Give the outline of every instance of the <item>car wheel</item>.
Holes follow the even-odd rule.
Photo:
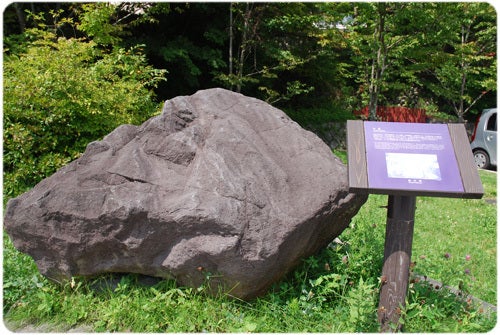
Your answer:
[[[475,162],[478,168],[485,169],[487,169],[490,165],[490,160],[488,155],[485,151],[481,150],[478,150],[474,151],[474,156]]]

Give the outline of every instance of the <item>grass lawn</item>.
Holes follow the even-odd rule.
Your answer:
[[[473,295],[496,306],[497,262],[497,206],[491,202],[496,201],[496,173],[481,170],[480,174],[485,188],[485,194],[482,200],[468,200],[445,198],[417,198],[417,209],[415,221],[415,230],[413,250],[413,257],[416,262],[415,272],[425,275],[449,285],[457,287],[462,286]]]
[[[8,237],[4,234],[3,312],[5,321],[11,328],[50,331],[66,331],[83,327],[88,331],[107,332],[346,332],[378,332],[377,313],[380,275],[383,257],[387,196],[370,195],[369,199],[337,241],[318,254],[308,259],[264,296],[249,302],[232,299],[222,294],[217,297],[206,296],[204,287],[194,288],[176,287],[174,282],[165,280],[153,286],[143,286],[136,275],[123,276],[117,285],[104,290],[92,289],[92,282],[76,278],[62,287],[49,282],[38,273],[32,260],[14,249]],[[413,248],[414,272],[458,288],[496,306],[496,227],[497,217],[496,194],[496,173],[479,171],[485,190],[485,198],[478,200],[418,197]],[[496,313],[484,313],[446,290],[434,290],[423,282],[410,284],[406,307],[402,312],[405,332],[488,332],[496,325]]]

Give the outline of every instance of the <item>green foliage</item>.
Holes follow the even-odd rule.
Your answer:
[[[378,105],[410,104],[399,99],[415,88],[422,106],[438,107],[440,113],[466,117],[496,103],[496,11],[490,3],[407,2],[403,3],[338,2],[248,3],[180,3],[146,2],[101,3],[29,3],[17,2],[7,6],[4,14],[6,37],[13,42],[16,36],[12,32],[34,27],[63,36],[86,36],[102,48],[143,44],[150,63],[159,68],[168,68],[170,81],[161,83],[156,90],[162,100],[216,86],[221,86],[274,103],[283,108],[299,110],[331,105],[342,105],[349,111],[361,109],[377,94]],[[16,54],[23,44],[9,43],[9,52]],[[29,9],[31,20],[21,14]]]
[[[166,42],[159,50],[159,52],[164,60],[169,64],[176,64],[177,70],[185,74],[183,79],[191,87],[199,87],[200,85],[199,78],[202,77],[203,73],[200,63],[208,64],[207,72],[216,73],[226,66],[222,60],[220,50],[213,49],[207,46],[200,46],[196,45],[184,36],[178,36]],[[206,38],[213,42],[216,32],[209,32],[205,34]]]
[[[319,19],[314,5],[301,3],[284,4],[254,3],[250,4],[242,3],[232,3],[230,9],[233,19],[230,23],[232,33],[229,37],[229,42],[233,47],[234,55],[228,59],[229,67],[229,72],[219,72],[215,77],[218,83],[228,88],[243,92],[252,92],[255,96],[272,104],[286,104],[294,97],[307,95],[315,90],[315,86],[304,80],[301,69],[306,68],[321,52],[317,39],[314,33],[315,29],[313,23]],[[288,44],[285,48],[283,43]]]
[[[264,92],[266,101],[271,104],[275,104],[279,101],[289,101],[292,97],[303,94],[306,94],[314,90],[314,86],[308,86],[304,83],[299,82],[301,81],[295,80],[295,81],[286,83],[286,91],[282,93],[268,87],[263,86],[259,87],[259,91]]]
[[[328,107],[306,108],[298,110],[294,109],[285,109],[286,114],[295,121],[304,127],[311,126],[319,126],[327,124],[331,122],[344,122],[349,119],[353,119],[352,113],[343,108],[339,106],[332,105]]]
[[[417,199],[417,209],[415,221],[415,233],[413,248],[414,260],[416,264],[414,271],[426,275],[447,285],[464,290],[479,298],[492,303],[496,302],[496,261],[497,231],[496,222],[497,208],[491,201],[496,202],[495,176],[491,172],[481,171],[481,176],[486,189],[483,200],[462,200],[446,198],[440,199],[428,197],[421,197]],[[442,206],[438,212],[432,214],[432,209],[437,206]],[[459,244],[453,236],[461,236]],[[436,242],[432,244],[427,241],[431,238]],[[474,232],[473,237],[470,232]]]
[[[347,151],[338,149],[334,149],[336,150],[333,150],[333,154],[339,158],[344,164],[348,164],[347,153]]]
[[[146,58],[141,52],[141,45],[129,49],[115,48],[110,52],[103,52],[97,49],[95,42],[76,39],[58,38],[50,32],[39,30],[29,30],[26,35],[37,36],[33,42],[27,42],[23,53],[7,55],[4,59],[4,102],[3,106],[4,142],[4,194],[6,198],[12,197],[26,190],[45,177],[80,154],[88,143],[100,138],[121,124],[129,123],[136,124],[145,120],[158,110],[152,90],[163,79],[166,71],[155,69],[147,64]]]
[[[120,34],[121,36],[123,33],[123,25],[116,22],[112,22],[112,18],[116,12],[116,5],[103,2],[98,2],[92,3],[83,4],[82,7],[83,12],[80,17],[80,23],[77,25],[78,29],[84,32],[89,36],[90,36],[95,43],[105,45],[117,45],[121,40]]]
[[[29,256],[20,253],[13,247],[12,243],[4,231],[3,240],[3,307],[4,313],[9,310],[9,309],[23,304],[23,300],[28,296],[33,295],[46,281],[37,273],[37,269],[33,261]]]
[[[353,53],[355,77],[361,88],[359,92],[365,105],[374,100],[380,105],[396,103],[395,98],[413,87],[419,87],[419,97],[429,101],[438,101],[444,111],[449,114],[455,114],[460,120],[494,88],[496,68],[496,43],[494,39],[496,35],[496,12],[489,3],[468,3],[453,5],[445,3],[361,3],[356,5],[358,14],[347,26],[349,33],[347,40]]]

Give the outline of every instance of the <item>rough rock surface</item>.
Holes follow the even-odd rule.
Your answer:
[[[180,285],[198,286],[208,281],[213,288],[222,286],[225,291],[240,298],[251,298],[263,293],[274,282],[281,278],[304,258],[324,247],[345,229],[362,204],[366,201],[366,197],[348,193],[347,169],[322,141],[312,133],[304,130],[279,110],[259,100],[222,89],[210,89],[167,101],[161,114],[150,119],[140,126],[122,125],[102,140],[90,143],[82,156],[42,181],[30,191],[8,202],[5,217],[5,227],[16,248],[32,256],[42,274],[54,280],[60,281],[75,276],[92,276],[109,272],[134,273],[176,279]]]

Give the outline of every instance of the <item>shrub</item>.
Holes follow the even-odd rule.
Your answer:
[[[94,42],[73,38],[58,38],[52,33],[33,29],[26,32],[26,36],[30,36],[31,42],[26,42],[26,47],[15,49],[23,52],[6,55],[4,59],[4,136],[4,198],[14,197],[32,187],[43,178],[55,172],[58,168],[79,156],[89,142],[99,139],[121,124],[138,124],[154,114],[158,109],[152,90],[161,80],[165,80],[165,70],[157,70],[148,65],[145,57],[141,52],[141,45],[127,49],[116,47],[109,51],[100,50]]]

